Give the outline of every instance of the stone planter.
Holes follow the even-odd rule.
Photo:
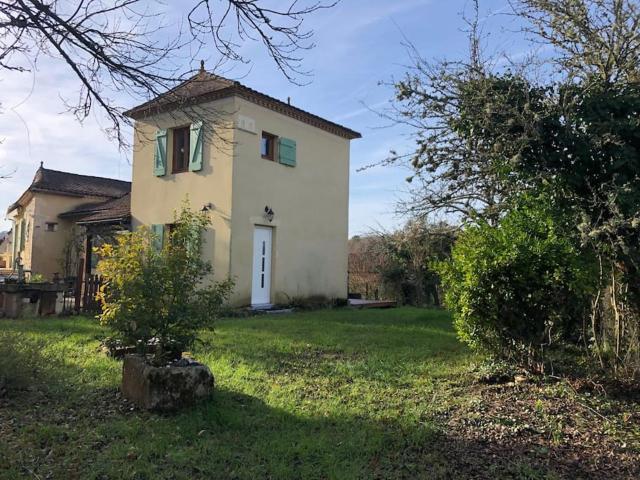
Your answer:
[[[167,366],[156,367],[149,364],[144,356],[138,355],[126,355],[123,364],[122,390],[124,397],[142,408],[155,411],[173,411],[207,398],[212,394],[214,386],[214,378],[209,368],[205,365],[186,359],[182,359]]]

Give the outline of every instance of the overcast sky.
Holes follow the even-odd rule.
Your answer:
[[[313,71],[312,83],[301,87],[292,85],[278,72],[262,49],[250,44],[243,46],[253,61],[252,65],[236,67],[226,75],[238,79],[247,86],[284,100],[289,96],[294,105],[361,132],[364,137],[351,143],[350,235],[365,233],[372,228],[392,228],[403,220],[393,215],[395,203],[406,188],[405,178],[408,172],[400,168],[379,167],[358,173],[359,168],[384,158],[391,148],[404,152],[412,145],[402,128],[385,128],[385,122],[369,109],[383,109],[393,94],[391,89],[378,83],[402,77],[408,57],[402,44],[404,35],[413,42],[425,58],[465,58],[467,45],[461,13],[468,4],[467,0],[343,0],[337,7],[317,13],[307,19],[307,26],[315,31],[316,49],[305,53],[304,67]],[[10,179],[0,180],[0,207],[4,210],[27,188],[41,161],[49,168],[83,174],[104,176],[130,180],[131,152],[120,152],[117,145],[109,140],[102,131],[100,117],[96,114],[80,125],[70,113],[66,113],[63,100],[77,97],[78,82],[63,64],[43,58],[36,73],[0,73],[0,142],[0,172],[15,171]],[[492,50],[507,49],[517,54],[518,46],[501,28],[509,25],[509,18],[495,13],[505,11],[506,0],[482,0],[483,16],[490,14],[483,27],[492,33]],[[168,0],[179,24],[181,12],[175,7],[186,3]],[[137,104],[136,99],[122,98],[123,105],[129,107]],[[0,216],[0,231],[10,224]],[[200,59],[194,59],[194,68]]]

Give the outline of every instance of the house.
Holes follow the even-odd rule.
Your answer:
[[[81,175],[44,168],[41,164],[30,185],[15,203],[8,208],[7,216],[13,223],[12,244],[8,268],[15,273],[19,264],[26,273],[43,275],[48,281],[56,277],[76,277],[79,263],[84,265],[82,256],[89,248],[93,229],[117,225],[121,228],[127,228],[129,221],[129,202],[130,182],[107,178]],[[92,266],[89,260],[86,268],[90,270]]]
[[[131,204],[132,226],[149,225],[160,237],[164,236],[182,202],[188,197],[191,207],[210,211],[212,225],[205,235],[204,257],[211,262],[217,279],[231,277],[236,281],[232,304],[261,306],[308,297],[347,298],[349,170],[350,141],[361,137],[359,133],[233,81],[208,73],[202,67],[199,73],[173,90],[126,113],[135,123]]]

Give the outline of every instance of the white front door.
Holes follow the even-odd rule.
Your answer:
[[[265,305],[270,304],[271,261],[272,245],[272,228],[256,226],[254,232],[253,263],[253,272],[251,301],[252,305]]]

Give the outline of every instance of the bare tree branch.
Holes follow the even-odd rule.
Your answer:
[[[276,8],[266,0],[192,0],[185,20],[189,27],[184,31],[165,22],[166,6],[157,0],[0,0],[0,70],[25,71],[35,67],[41,55],[61,60],[78,79],[81,87],[78,98],[65,106],[82,122],[95,107],[104,112],[109,120],[108,134],[125,147],[126,139],[123,127],[129,126],[129,120],[122,115],[125,109],[118,101],[118,94],[124,94],[138,101],[146,101],[168,91],[196,73],[189,67],[194,59],[187,49],[195,45],[199,51],[212,49],[218,53],[214,69],[219,68],[225,61],[249,63],[240,49],[248,42],[259,42],[280,71],[292,82],[296,83],[308,73],[301,68],[302,57],[297,53],[312,48],[312,31],[304,28],[304,19],[317,11],[335,6],[336,2],[288,0]]]
[[[635,81],[640,80],[640,6],[636,0],[508,0],[515,14],[525,19],[528,23],[524,30],[543,43],[552,46],[555,50],[554,60],[569,77],[584,79],[593,75],[606,82],[613,83],[624,80]]]
[[[217,50],[222,56],[231,60],[245,63],[249,61],[240,51],[241,43],[248,39],[260,42],[274,61],[277,67],[289,81],[298,84],[300,76],[305,76],[310,73],[301,69],[302,58],[297,53],[315,47],[311,41],[314,31],[303,29],[303,22],[305,17],[318,11],[335,6],[339,0],[331,1],[325,4],[319,1],[304,5],[300,1],[284,2],[285,8],[265,8],[262,3],[256,0],[198,0],[188,14],[188,20],[190,31],[194,38],[205,42],[211,38]],[[230,25],[236,35],[226,36],[227,21]],[[216,16],[216,9],[211,4],[226,4]],[[233,38],[237,36],[238,41]]]

